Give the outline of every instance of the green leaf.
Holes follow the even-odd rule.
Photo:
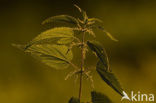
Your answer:
[[[88,21],[89,26],[90,25],[94,25],[98,26],[102,25],[101,26],[103,25],[103,21],[97,18],[89,18]]]
[[[103,21],[97,18],[89,18],[88,21],[88,25],[92,27],[93,29],[94,27],[99,29],[103,31],[110,39],[114,41],[119,41],[117,39],[113,37],[110,33],[105,30],[103,26]]]
[[[106,53],[104,49],[99,42],[95,41],[88,41],[87,43],[91,50],[95,52],[99,59],[98,63],[97,64],[96,69],[99,74],[103,80],[117,92],[121,95],[122,95],[122,91],[123,91],[119,83],[116,78],[112,72],[109,72],[110,70],[108,58]]]
[[[104,65],[106,70],[110,70],[108,57],[105,50],[99,42],[95,41],[88,41],[87,44],[92,51],[95,52],[99,59],[103,64]]]
[[[68,103],[80,103],[80,100],[78,98],[72,97],[69,101]]]
[[[82,10],[79,6],[75,5],[74,5],[80,12],[82,15],[84,23],[87,23],[88,21],[88,17],[86,13],[86,11]]]
[[[36,37],[29,43],[27,44],[26,49],[34,44],[44,44],[55,43],[56,41],[56,44],[64,44],[71,43],[73,40],[74,35],[74,31],[73,28],[65,27],[61,27],[57,28],[53,28],[44,32],[43,32]]]
[[[38,59],[42,62],[51,67],[57,69],[64,69],[69,67],[70,63],[71,59],[72,61],[73,56],[71,51],[67,52],[69,53],[67,55],[66,53],[68,49],[65,45],[53,45],[47,44],[44,44],[40,45],[33,45],[26,50],[24,51],[28,53],[29,53],[34,57]],[[20,47],[18,44],[16,47]]]
[[[42,24],[50,23],[55,22],[60,22],[73,24],[77,25],[78,23],[77,19],[71,16],[67,15],[57,15],[59,16],[54,16],[49,18],[42,22]]]
[[[91,94],[92,103],[112,103],[112,102],[107,96],[102,93],[94,91],[92,91]]]
[[[105,30],[104,27],[100,26],[98,28],[104,32],[110,39],[114,41],[119,41],[117,39],[113,37],[110,33]]]
[[[96,68],[96,69],[98,73],[104,81],[118,93],[122,96],[123,96],[123,90],[120,84],[115,76],[112,72],[109,72],[105,70],[105,67],[101,61],[98,61]]]

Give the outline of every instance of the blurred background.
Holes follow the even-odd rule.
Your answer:
[[[87,11],[89,17],[96,17],[102,19],[104,22],[105,28],[115,37],[120,41],[118,42],[112,41],[105,35],[101,32],[97,32],[97,38],[105,47],[108,53],[110,59],[111,67],[118,78],[121,84],[130,96],[131,91],[145,93],[156,93],[156,24],[156,0],[48,0],[18,0],[20,1],[12,0],[0,0],[0,69],[0,103],[67,103],[67,102],[71,96],[78,96],[78,83],[74,83],[74,78],[65,81],[64,78],[72,69],[58,71],[48,67],[45,65],[34,59],[30,56],[25,54],[21,51],[11,46],[11,43],[25,43],[31,40],[41,32],[45,29],[41,24],[42,21],[48,17],[62,14],[66,14],[76,16],[80,13],[74,8],[73,4],[77,4],[83,9]],[[119,95],[102,81],[100,77],[96,74],[96,70],[92,72],[94,78],[95,90],[105,93],[114,103],[120,103],[121,96]],[[83,86],[83,95],[82,99],[85,101],[90,100],[90,91],[92,90],[89,82],[84,79]],[[88,64],[96,64],[96,62],[91,60],[95,59],[91,54],[87,54],[88,59],[86,60]],[[76,62],[79,62],[78,58]]]

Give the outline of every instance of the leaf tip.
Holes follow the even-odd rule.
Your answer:
[[[108,37],[111,37],[109,38],[116,42],[118,42],[118,40],[112,36],[109,32],[105,31],[104,31]]]
[[[28,48],[27,47],[26,45],[16,44],[12,43],[11,45],[14,47],[24,51]]]
[[[111,39],[116,42],[120,41],[119,40],[115,38]]]
[[[13,43],[11,44],[13,47],[20,48],[23,46],[19,44],[15,44]]]
[[[74,4],[74,8],[75,6],[81,13],[82,11],[80,7],[78,5]]]

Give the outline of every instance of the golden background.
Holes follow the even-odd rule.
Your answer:
[[[97,32],[97,38],[105,47],[109,55],[110,59],[111,67],[118,78],[121,84],[128,94],[133,90],[136,94],[139,90],[142,93],[156,93],[156,32],[156,0],[48,0],[30,0],[32,1],[26,0],[0,0],[0,103],[67,103],[67,102],[71,96],[78,96],[78,81],[75,85],[74,79],[64,80],[65,76],[73,69],[59,70],[58,71],[48,67],[45,65],[34,59],[30,56],[25,54],[21,51],[11,46],[12,43],[25,43],[31,40],[41,32],[45,29],[41,24],[42,21],[48,17],[62,14],[66,14],[76,16],[80,13],[75,9],[73,5],[74,3],[78,5],[83,9],[87,11],[89,17],[96,17],[102,19],[104,22],[105,28],[115,37],[120,41],[118,42],[112,41],[106,36],[101,32]],[[105,83],[101,79],[94,70],[93,74],[94,78],[95,90],[102,92],[108,96],[114,103],[120,103],[121,96],[119,95]],[[82,99],[85,101],[90,99],[90,93],[91,89],[89,81],[84,80],[83,91]],[[84,62],[88,62],[88,64],[95,64],[97,63],[91,60],[95,59],[89,56],[91,55],[87,55],[88,59]]]

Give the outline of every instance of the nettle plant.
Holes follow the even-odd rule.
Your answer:
[[[42,22],[43,25],[49,23],[57,22],[58,23],[60,22],[70,24],[74,25],[71,28],[70,26],[58,27],[52,28],[43,32],[36,37],[25,45],[20,45],[14,44],[14,46],[19,48],[23,50],[25,52],[30,54],[34,57],[38,59],[42,62],[53,68],[58,69],[64,69],[69,67],[69,66],[73,67],[74,71],[70,72],[65,79],[67,79],[72,76],[75,75],[80,78],[79,85],[79,93],[78,97],[72,97],[69,101],[69,103],[84,103],[86,102],[82,102],[81,98],[82,92],[82,84],[83,76],[87,77],[92,83],[93,81],[91,74],[90,76],[90,71],[85,67],[84,63],[88,49],[93,52],[98,59],[96,67],[96,70],[104,82],[105,82],[111,87],[118,93],[122,96],[123,96],[123,90],[120,85],[118,81],[112,72],[112,70],[110,69],[108,57],[105,50],[99,42],[94,40],[89,40],[84,36],[88,35],[92,35],[95,39],[96,36],[93,30],[93,29],[97,29],[101,30],[112,40],[117,41],[113,36],[104,29],[102,20],[95,18],[88,18],[88,17],[85,11],[80,8],[76,5],[74,5],[79,11],[80,12],[82,16],[81,18],[77,18],[70,16],[66,15],[62,15],[51,17]],[[91,101],[85,103],[111,103],[111,100],[106,96],[102,93],[98,92],[94,91],[91,91]],[[75,65],[72,61],[73,56],[72,51],[72,47],[76,47],[80,49],[81,57],[81,66]]]

